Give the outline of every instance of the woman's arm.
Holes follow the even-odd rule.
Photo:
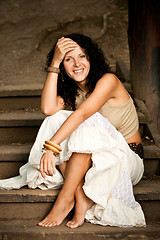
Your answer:
[[[108,100],[115,97],[116,90],[119,83],[119,81],[114,74],[105,74],[98,82],[94,90],[90,96],[81,104],[77,110],[72,113],[69,117],[63,124],[56,133],[50,140],[56,143],[59,144],[64,141],[67,137],[71,135],[76,128],[84,121],[99,110]]]
[[[47,115],[52,115],[58,111],[63,109],[64,107],[64,102],[62,98],[57,96],[57,88],[58,74],[56,73],[50,72],[52,73],[48,73],[47,76],[42,93],[41,98],[41,112]],[[61,55],[62,55],[58,49],[58,42],[57,45],[55,49],[54,55],[51,63],[51,67],[54,67],[59,68],[59,66],[61,62]]]
[[[44,86],[41,97],[41,112],[47,115],[52,115],[58,111],[64,109],[64,103],[63,99],[59,96],[57,96],[57,85],[58,75],[59,74],[51,72],[53,73],[48,73]],[[74,49],[77,45],[73,40],[64,38],[60,38],[62,39],[59,39],[55,48],[55,50],[53,58],[51,63],[51,67],[55,67],[58,68],[64,57],[67,52]]]
[[[57,84],[58,74],[56,73],[48,73],[45,83],[42,93],[41,98],[41,112],[46,115],[52,115],[58,111],[64,109],[64,103],[63,99],[59,96],[57,96]],[[54,66],[56,65],[51,65]]]

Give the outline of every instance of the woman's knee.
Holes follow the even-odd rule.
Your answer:
[[[91,159],[92,154],[85,153],[81,153],[73,152],[71,156],[72,159],[75,159],[73,160],[79,164],[81,164],[89,168],[90,168],[90,167],[92,164],[92,157]]]

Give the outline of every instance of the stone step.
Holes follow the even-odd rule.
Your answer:
[[[0,112],[19,111],[17,110],[22,111],[35,111],[39,110],[40,112],[40,103],[41,101],[40,96],[21,96],[17,97],[12,96],[14,97],[6,97],[0,98]]]
[[[29,153],[32,146],[32,144],[31,143],[27,143],[25,144],[21,144],[1,145],[0,148],[0,179],[3,179],[13,177],[18,175],[19,173],[19,168],[27,162],[28,160]],[[154,175],[160,175],[160,171],[159,167],[160,161],[160,148],[155,145],[147,145],[149,146],[144,146],[144,176],[146,177],[150,177]]]
[[[106,239],[113,240],[117,239],[122,240],[138,240],[142,239],[147,240],[160,239],[160,231],[159,233],[160,223],[153,221],[148,222],[147,227],[120,228],[107,226],[105,227],[88,223],[85,222],[82,226],[76,229],[71,229],[65,226],[67,219],[60,226],[53,228],[45,228],[37,226],[37,221],[33,220],[26,221],[25,219],[20,221],[0,221],[0,239],[5,240],[44,240],[102,240]]]
[[[0,113],[0,134],[1,138],[0,140],[0,144],[5,143],[13,143],[17,142],[22,143],[29,142],[33,142],[37,134],[39,128],[42,122],[45,117],[41,112],[37,111],[26,112],[23,111]]]
[[[7,143],[15,143],[17,142],[22,143],[29,142],[33,142],[35,138],[39,128],[43,120],[46,116],[44,115],[39,111],[27,111],[29,112],[23,111],[15,111],[11,112],[2,112],[0,115],[0,134],[1,138],[0,140],[0,144]],[[141,125],[145,125],[145,116],[143,113],[139,112],[138,111],[138,115]],[[141,132],[143,132],[143,126],[141,126]]]
[[[8,178],[16,176],[19,174],[19,168],[27,162],[28,160],[29,153],[32,146],[31,142],[26,144],[21,144],[5,145],[1,145],[0,148],[0,179]],[[159,167],[160,161],[160,148],[155,145],[152,145],[148,146],[144,146],[144,176],[146,177],[150,177],[154,175],[160,175],[160,171]]]
[[[144,176],[146,177],[150,177],[156,175],[156,176],[160,176],[160,150],[159,146],[153,145],[147,145],[149,146],[144,146]]]
[[[38,126],[40,125],[42,121],[46,116],[44,115],[39,111],[15,111],[11,112],[1,112],[0,117],[0,127],[21,127],[34,126]],[[146,123],[144,114],[140,112],[138,112],[138,114],[139,120],[141,124],[145,124]]]
[[[146,128],[144,129],[143,129],[150,138],[154,139],[154,141],[156,144],[156,145],[160,147],[160,134],[158,130],[157,131],[157,126],[152,122],[154,121],[152,121],[145,104],[144,101],[137,99],[135,99],[135,103],[139,112],[143,113],[145,117],[146,123],[147,124],[143,124],[143,128]]]
[[[20,221],[0,221],[0,239],[5,240],[44,240],[102,240],[106,239],[113,240],[117,239],[122,240],[138,240],[142,239],[147,240],[160,239],[160,234],[159,230],[160,226],[160,223],[152,221],[148,222],[147,227],[120,228],[107,226],[105,227],[88,223],[85,222],[82,226],[76,229],[71,229],[65,226],[67,219],[60,226],[53,228],[45,228],[37,226],[37,221],[33,220],[26,221],[22,220]]]
[[[48,213],[52,206],[58,194],[59,190],[47,190],[33,189],[24,188],[17,190],[0,190],[0,221],[9,220],[31,220],[42,219]],[[136,200],[140,203],[143,209],[145,214],[146,220],[152,220],[160,218],[160,211],[156,211],[160,208],[160,190],[159,186],[160,182],[160,178],[150,180],[142,179],[134,188],[134,192]]]
[[[0,112],[4,111],[25,110],[25,111],[32,110],[40,110],[40,98],[43,86],[42,84],[36,84],[28,85],[24,84],[24,85],[13,86],[11,85],[5,86],[1,86],[0,93]]]
[[[40,111],[40,102],[41,94],[43,86],[42,84],[32,84],[30,87],[30,85],[6,86],[1,86],[0,93],[0,112],[16,111],[23,110],[25,111],[38,110]],[[126,82],[123,83],[128,92],[131,92],[131,87],[130,83]]]
[[[7,97],[20,97],[25,96],[23,97],[34,96],[40,96],[42,91],[43,85],[41,84],[35,83],[31,83],[33,84],[26,84],[20,85],[22,84],[14,85],[2,85],[0,89],[0,98]]]
[[[0,115],[0,127],[9,127],[7,128],[14,127],[23,127],[38,126],[40,125],[42,121],[45,117],[41,112],[37,111],[28,111],[30,112],[22,111],[12,111],[14,112],[9,112],[3,113],[3,111]]]
[[[3,179],[13,177],[19,175],[19,168],[27,162],[28,160],[29,153],[32,146],[32,144],[31,143],[28,143],[24,144],[19,144],[5,145],[1,145],[0,148],[0,179]]]

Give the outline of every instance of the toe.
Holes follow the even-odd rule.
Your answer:
[[[68,221],[66,224],[67,227],[70,227],[72,221]]]
[[[76,222],[73,220],[69,221],[66,225],[67,227],[72,228],[72,227]]]
[[[72,223],[70,226],[70,228],[76,228],[80,225],[79,224],[75,222],[76,223]]]
[[[42,226],[43,222],[42,221],[37,224],[40,226]]]
[[[49,220],[47,219],[45,219],[41,222],[40,223],[41,225],[39,226],[43,226],[43,227],[47,225],[49,222]]]
[[[55,222],[50,222],[48,225],[48,227],[53,227],[57,226],[57,223]]]
[[[83,225],[84,221],[78,220],[80,221],[76,221],[72,222],[72,225],[71,223],[70,228],[75,228],[79,227]]]
[[[66,226],[69,227],[70,223],[68,222],[67,221]]]
[[[39,223],[38,224],[39,226],[46,227],[53,227],[57,226],[57,222],[54,222],[47,219],[45,219]]]

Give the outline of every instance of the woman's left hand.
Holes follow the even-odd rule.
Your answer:
[[[45,151],[47,152],[43,154],[41,159],[40,162],[40,171],[43,178],[47,177],[46,176],[46,175],[51,176],[56,173],[55,160],[55,156],[54,156],[52,151],[48,150]]]

